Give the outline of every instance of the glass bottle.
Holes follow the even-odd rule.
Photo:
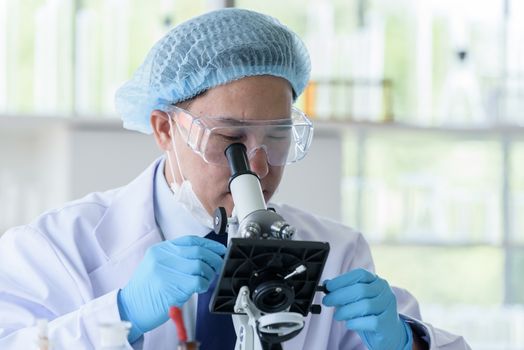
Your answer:
[[[37,345],[37,349],[40,350],[51,350],[51,344],[48,337],[48,320],[44,319],[37,319],[36,323],[37,331],[38,329]]]
[[[458,50],[455,54],[456,61],[454,66],[448,74],[444,82],[440,116],[442,125],[453,125],[465,127],[482,125],[487,123],[487,118],[484,112],[480,89],[480,85],[473,69],[468,60],[468,52],[465,48]]]
[[[177,347],[177,350],[199,350],[200,346],[200,343],[196,341],[189,341],[185,342],[180,342]]]

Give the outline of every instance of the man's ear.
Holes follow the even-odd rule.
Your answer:
[[[172,149],[171,141],[169,117],[167,113],[159,110],[153,110],[151,114],[150,120],[156,142],[160,149],[167,151]]]

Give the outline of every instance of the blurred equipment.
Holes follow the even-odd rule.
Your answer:
[[[486,125],[488,121],[484,109],[480,90],[480,86],[472,66],[470,65],[468,57],[469,53],[467,49],[463,48],[455,51],[455,60],[454,67],[448,74],[444,82],[440,115],[440,122],[444,125],[471,126]]]

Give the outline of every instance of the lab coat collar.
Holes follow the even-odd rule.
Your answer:
[[[155,219],[153,201],[154,177],[155,171],[162,159],[158,158],[141,174],[129,184],[123,188],[119,189],[113,200],[95,229],[95,235],[101,248],[105,253],[108,259],[124,251],[129,248],[137,241],[149,233],[157,231],[158,241],[162,240]],[[126,233],[119,232],[126,229]]]

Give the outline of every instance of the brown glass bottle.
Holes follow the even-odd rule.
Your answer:
[[[178,344],[177,350],[199,350],[200,346],[200,343],[196,341],[190,341],[186,342],[183,342]]]

